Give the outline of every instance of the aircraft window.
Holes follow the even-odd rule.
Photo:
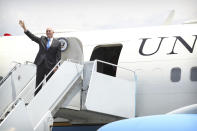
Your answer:
[[[171,80],[172,82],[176,82],[180,81],[181,75],[181,69],[178,67],[174,68],[172,68],[171,73]]]
[[[191,76],[190,77],[191,81],[197,81],[197,67],[192,67],[191,70]]]

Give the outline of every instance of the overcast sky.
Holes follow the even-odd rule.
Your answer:
[[[0,0],[0,35],[3,35],[5,33],[10,33],[13,35],[19,35],[24,33],[18,24],[18,20],[21,19],[25,21],[27,28],[34,32],[41,32],[45,31],[46,27],[51,27],[57,30],[88,30],[101,29],[124,28],[136,27],[149,26],[153,26],[162,25],[171,11],[174,10],[175,12],[172,24],[180,24],[185,21],[193,19],[197,19],[197,0],[52,0],[54,1],[46,0]]]

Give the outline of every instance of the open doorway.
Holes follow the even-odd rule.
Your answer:
[[[107,45],[99,45],[95,47],[93,51],[91,56],[90,61],[92,61],[96,59],[111,63],[117,65],[118,63],[119,58],[122,47],[122,44],[111,44]],[[116,67],[102,63],[98,62],[97,65],[97,72],[103,73],[108,75],[115,76],[116,76]]]

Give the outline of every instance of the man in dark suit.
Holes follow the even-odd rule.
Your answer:
[[[44,76],[48,74],[51,70],[58,62],[61,58],[61,44],[57,39],[53,38],[54,31],[50,28],[47,28],[46,31],[46,36],[44,36],[38,37],[33,34],[28,30],[27,31],[25,24],[23,23],[25,22],[20,20],[19,22],[20,26],[24,29],[24,33],[33,41],[39,44],[39,50],[34,62],[37,66],[36,81],[36,88],[44,78]],[[35,95],[37,94],[42,87],[43,86],[39,86],[35,93]],[[53,73],[46,79],[48,80],[51,76],[57,69],[57,66],[53,71]]]

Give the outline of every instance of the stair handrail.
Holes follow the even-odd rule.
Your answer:
[[[83,70],[79,71],[78,66],[77,68],[77,63],[73,63],[75,64],[75,69],[76,67],[77,72],[76,76],[72,79],[68,86],[72,85],[75,81],[75,79],[76,81],[78,77],[81,76],[82,72],[83,74]],[[57,104],[54,104],[57,103],[61,100],[62,100],[62,99],[64,96],[64,91],[59,97],[56,102],[55,100],[55,103],[54,102],[53,106],[50,107],[50,111],[54,110],[54,109]]]
[[[127,70],[134,73],[135,75],[135,71],[132,70],[124,67],[122,67],[118,65],[116,65],[112,63],[107,62],[100,60],[96,59],[94,62],[94,66],[98,61],[99,62],[103,63],[113,66],[115,66],[122,69]],[[94,67],[96,66],[93,67],[94,70],[95,68]]]
[[[15,71],[18,65],[21,65],[21,63],[15,61],[11,62],[16,64],[14,66],[7,74],[0,82],[0,88],[1,86],[4,82],[5,80],[6,82],[6,80],[13,72],[14,71]]]
[[[33,77],[28,83],[27,85],[26,83],[26,85],[22,90],[16,97],[16,99],[9,104],[9,105],[4,111],[0,117],[0,120],[3,119],[3,118],[6,114],[7,112],[13,108],[14,108],[14,107],[18,102],[18,101],[22,99],[21,96],[25,90],[26,88],[29,84],[30,83],[33,81]]]
[[[18,100],[22,99],[20,97],[23,93],[25,90],[25,89],[28,85],[33,79],[33,77],[30,81],[29,83],[28,81],[28,83],[17,96],[15,100],[9,104],[9,105],[6,109],[2,114],[0,117],[0,120],[4,118],[3,117],[7,114],[7,112],[13,108],[15,108],[13,107],[17,104]],[[33,92],[34,95],[35,92],[41,84],[43,84],[46,79],[52,72],[56,67],[60,65],[61,59],[54,67],[47,75],[40,83]],[[27,96],[31,95],[32,92],[27,92],[29,93],[25,96]],[[30,98],[28,99],[26,100],[29,101],[32,99]]]
[[[30,93],[26,96],[32,95],[37,91],[39,86],[43,84],[49,76],[53,71],[53,70],[61,65],[62,60],[60,60],[50,71],[46,76],[39,84],[34,90],[33,92],[28,92]],[[27,100],[27,101],[31,101],[31,98],[30,98],[28,99]],[[31,93],[32,93],[32,94],[31,95]]]

